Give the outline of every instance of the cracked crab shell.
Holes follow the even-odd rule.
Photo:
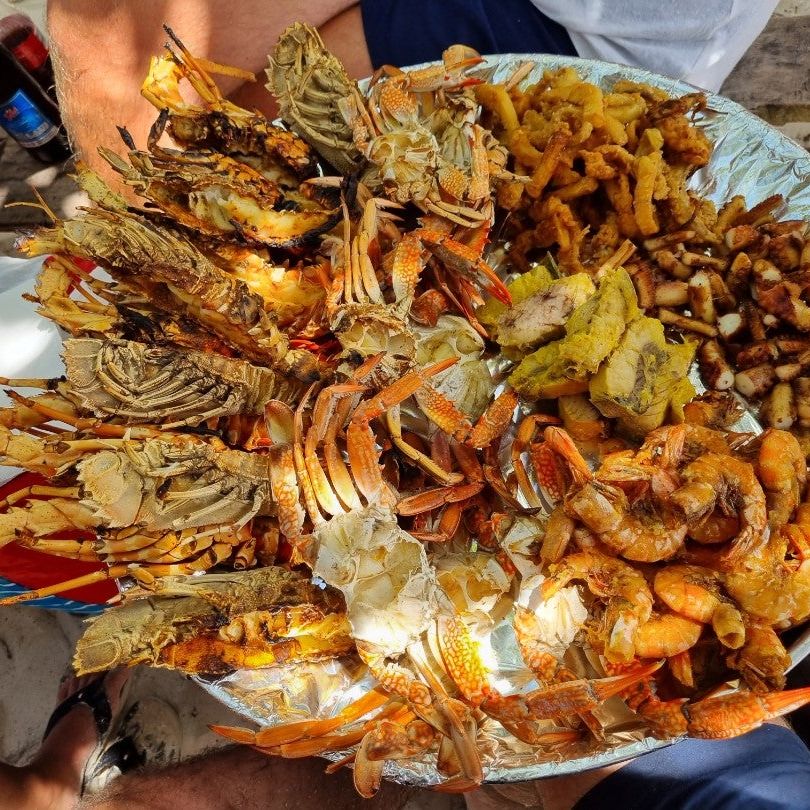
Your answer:
[[[494,613],[496,607],[511,588],[511,580],[499,563],[492,556],[465,552],[449,552],[433,558],[439,585],[452,603],[456,611],[462,615],[476,614],[484,621]]]
[[[541,596],[541,586],[546,577],[539,573],[535,562],[539,543],[544,533],[545,521],[532,516],[518,516],[499,543],[521,575],[520,585],[515,604],[534,615],[532,632],[538,634],[538,640],[554,657],[562,657],[588,619],[588,611],[576,586],[566,586],[550,597],[545,599]]]
[[[416,361],[418,365],[425,366],[453,356],[459,357],[459,362],[434,377],[431,382],[432,387],[452,400],[457,407],[470,418],[477,419],[489,404],[495,385],[489,367],[482,357],[485,347],[484,342],[471,326],[468,319],[452,315],[441,315],[434,328],[411,327],[416,339]]]
[[[331,518],[313,532],[317,545],[317,554],[312,572],[344,594],[353,637],[372,644],[387,656],[392,657],[402,654],[408,645],[416,641],[436,617],[438,608],[438,588],[435,571],[430,564],[422,544],[400,528],[392,512],[374,505]]]

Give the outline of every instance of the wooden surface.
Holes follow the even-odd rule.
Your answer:
[[[810,134],[810,34],[810,15],[795,17],[773,17],[766,28],[729,77],[722,89],[723,94],[735,100],[775,125],[791,123],[805,123]]]

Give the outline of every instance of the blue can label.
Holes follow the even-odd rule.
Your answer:
[[[49,120],[44,115],[22,90],[18,90],[9,100],[4,103],[0,104],[0,124],[21,146],[30,148],[41,146],[49,141],[59,133],[57,127]]]

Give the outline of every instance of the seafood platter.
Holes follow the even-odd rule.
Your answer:
[[[64,375],[56,379],[3,379],[13,404],[0,412],[0,463],[42,476],[0,502],[0,540],[59,556],[106,563],[104,570],[4,600],[8,605],[111,577],[119,581],[120,602],[89,622],[73,659],[79,674],[139,663],[182,670],[259,727],[214,727],[219,734],[277,757],[323,755],[330,771],[351,766],[359,794],[372,797],[385,777],[448,791],[583,770],[688,738],[730,738],[810,702],[810,688],[785,690],[785,675],[804,648],[786,649],[784,634],[810,618],[810,502],[805,496],[810,436],[810,160],[804,151],[730,101],[642,71],[592,61],[533,55],[485,58],[461,44],[447,49],[440,64],[382,70],[358,85],[307,25],[286,30],[268,57],[267,84],[281,111],[276,124],[223,98],[214,76],[254,76],[192,55],[171,30],[165,52],[154,57],[141,92],[157,111],[145,144],[121,128],[121,150],[100,149],[104,171],[79,163],[78,181],[93,203],[72,220],[58,220],[19,240],[23,254],[46,257],[31,300],[63,330]]]

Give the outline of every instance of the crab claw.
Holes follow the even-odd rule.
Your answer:
[[[688,704],[681,707],[688,720],[688,736],[708,739],[721,739],[741,735],[758,727],[764,722],[795,710],[810,703],[810,686],[797,689],[774,693],[760,694],[749,692],[738,692],[717,697],[708,698],[693,704]]]
[[[353,778],[355,788],[360,796],[367,799],[373,798],[379,789],[381,784],[384,765],[384,760],[375,760],[369,759],[368,752],[369,748],[372,743],[370,734],[367,734],[363,739],[355,755]]]
[[[410,308],[417,282],[426,261],[426,251],[432,253],[438,260],[457,273],[475,280],[489,293],[507,306],[512,306],[511,294],[492,268],[484,261],[476,250],[452,238],[448,234],[429,228],[419,228],[405,235],[400,241],[394,253],[394,263],[392,271],[392,282],[398,306],[406,310]]]
[[[429,489],[415,495],[404,498],[399,501],[396,508],[398,514],[404,516],[410,516],[437,509],[445,505],[460,502],[472,497],[479,493],[486,484],[482,481]]]
[[[573,713],[592,710],[610,697],[619,693],[655,672],[663,665],[663,661],[656,661],[621,675],[595,680],[582,680],[559,683],[533,692],[526,696],[525,700],[532,717],[536,719],[558,717]]]

